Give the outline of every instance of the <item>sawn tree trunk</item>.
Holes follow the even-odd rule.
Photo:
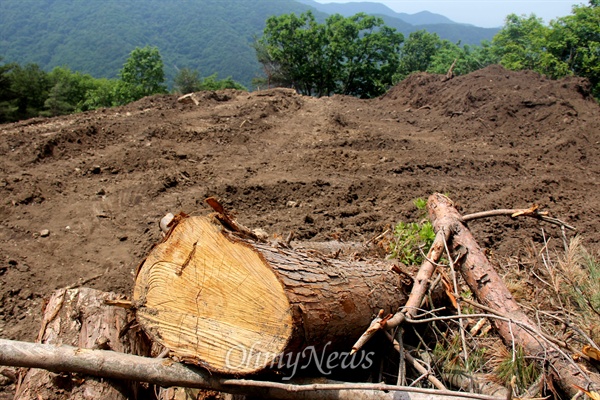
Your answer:
[[[140,267],[136,278],[133,301],[139,323],[152,338],[167,348],[175,358],[200,365],[219,373],[248,374],[271,367],[289,366],[304,350],[304,356],[330,354],[334,350],[346,352],[332,356],[330,365],[340,365],[345,362],[352,345],[379,311],[394,312],[407,301],[399,276],[392,272],[389,264],[378,262],[343,261],[326,257],[317,252],[304,253],[243,238],[229,231],[210,217],[192,217],[182,216],[163,242],[155,247]]]

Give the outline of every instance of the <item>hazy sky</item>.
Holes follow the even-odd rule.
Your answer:
[[[579,4],[588,4],[588,0],[580,1],[557,0],[551,1],[542,0],[532,1],[500,1],[478,0],[466,1],[444,0],[417,1],[401,0],[315,0],[321,3],[343,3],[359,1],[369,1],[382,3],[397,12],[403,12],[411,14],[426,10],[434,13],[441,14],[456,22],[467,23],[483,27],[501,27],[504,23],[504,18],[511,13],[528,15],[533,13],[542,18],[547,23],[552,19],[570,14],[572,5]]]

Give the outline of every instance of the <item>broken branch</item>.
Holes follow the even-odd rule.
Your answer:
[[[368,342],[379,329],[392,329],[400,325],[406,317],[412,318],[420,307],[429,287],[430,280],[437,267],[436,264],[441,257],[444,251],[444,244],[448,239],[450,235],[450,231],[442,231],[437,232],[435,239],[423,263],[416,276],[408,299],[404,307],[390,318],[384,320],[378,319],[380,316],[373,320],[370,326],[361,336],[357,341],[352,348],[351,354],[353,354]]]
[[[70,372],[109,378],[148,382],[167,387],[174,386],[201,388],[236,394],[244,394],[274,399],[333,400],[371,399],[378,400],[392,400],[397,397],[397,393],[405,393],[402,398],[421,400],[435,396],[438,400],[460,398],[469,398],[483,400],[497,400],[502,398],[468,393],[379,384],[351,384],[341,383],[311,384],[305,385],[292,383],[286,384],[282,383],[225,378],[216,374],[210,374],[202,370],[166,359],[159,359],[136,356],[112,351],[83,349],[69,346],[59,346],[13,341],[0,339],[0,365],[34,368],[41,368],[57,372]]]
[[[468,285],[480,303],[505,315],[510,318],[509,323],[497,318],[493,320],[496,329],[505,342],[510,345],[514,343],[522,346],[527,353],[534,356],[545,353],[549,359],[550,364],[559,372],[561,389],[571,396],[575,395],[574,385],[600,387],[600,375],[592,373],[584,373],[557,345],[549,346],[556,351],[551,351],[540,343],[538,339],[529,333],[525,326],[531,327],[536,326],[524,312],[514,298],[477,243],[469,230],[463,223],[465,219],[459,214],[451,200],[446,196],[439,194],[433,194],[428,201],[428,209],[430,218],[436,232],[448,230],[453,232],[451,244],[455,248],[463,247],[468,250],[463,260],[459,265],[460,272]],[[519,215],[537,215],[537,209],[533,208],[529,210],[520,210]],[[513,321],[518,322],[513,328]]]
[[[512,218],[523,216],[534,218],[540,220],[571,230],[575,231],[576,228],[559,219],[548,216],[547,212],[540,211],[538,205],[534,205],[528,209],[501,209],[479,212],[462,216],[460,221],[465,222],[477,219],[486,218],[497,216],[509,216]]]

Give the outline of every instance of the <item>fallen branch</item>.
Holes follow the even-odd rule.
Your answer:
[[[408,361],[415,370],[425,376],[432,385],[438,389],[443,390],[447,390],[443,383],[435,376],[433,375],[431,370],[424,367],[405,349],[401,345],[401,343],[397,340],[386,330],[385,334],[392,343],[395,351],[399,353],[401,362],[404,363],[403,360]],[[404,366],[399,369],[398,382],[400,382],[404,376],[405,370]],[[397,333],[396,337],[402,341],[401,329]],[[404,386],[404,383],[397,383],[397,386]]]
[[[439,389],[445,389],[444,384],[436,377],[432,375],[430,370],[420,365],[417,361],[408,351],[404,350],[404,357],[411,365],[415,369],[422,374],[427,374],[427,378],[429,382],[430,382]]]
[[[509,318],[509,323],[499,318],[493,320],[494,326],[506,344],[513,346],[517,344],[523,347],[527,354],[534,356],[545,355],[552,366],[560,375],[558,380],[562,390],[571,397],[578,393],[574,386],[590,387],[597,391],[600,386],[600,377],[597,373],[585,372],[566,357],[564,352],[556,346],[551,350],[541,344],[540,340],[529,333],[525,327],[534,327],[535,325],[523,311],[512,295],[479,246],[470,232],[463,223],[464,219],[458,212],[449,198],[440,194],[433,194],[428,201],[429,216],[436,231],[449,231],[453,233],[451,242],[454,249],[464,248],[468,251],[459,264],[460,271],[466,282],[481,304]],[[536,215],[537,211],[533,208],[519,213],[519,215]]]
[[[236,394],[243,394],[271,399],[294,400],[358,400],[362,399],[381,400],[393,400],[399,398],[397,393],[402,393],[402,399],[422,400],[434,398],[438,400],[465,398],[485,400],[498,400],[503,398],[469,393],[378,384],[348,384],[344,383],[288,384],[273,382],[233,379],[228,379],[217,374],[210,374],[200,369],[175,362],[171,360],[142,357],[112,351],[83,349],[69,346],[59,346],[13,341],[0,339],[0,365],[33,368],[41,368],[56,372],[70,372],[115,379],[147,382],[167,387],[175,386],[207,389]]]
[[[540,211],[538,205],[534,205],[528,209],[501,209],[486,211],[465,215],[460,218],[461,222],[466,222],[477,219],[486,218],[497,216],[509,216],[513,218],[524,216],[534,218],[540,220],[571,230],[575,231],[576,228],[559,219],[548,216],[547,212]]]
[[[457,60],[455,58],[452,64],[448,70],[443,81],[444,82],[453,78],[454,77],[454,73],[453,70],[456,64]]]
[[[357,341],[352,348],[351,354],[353,354],[362,348],[374,335],[379,329],[392,329],[400,325],[406,317],[413,318],[421,305],[429,288],[430,279],[437,267],[436,263],[440,260],[445,248],[445,243],[448,239],[450,235],[450,231],[438,231],[434,241],[423,263],[416,276],[408,299],[405,305],[401,310],[391,317],[382,319],[382,315],[380,315],[372,321],[370,326],[361,336]]]

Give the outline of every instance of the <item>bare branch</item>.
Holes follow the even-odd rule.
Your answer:
[[[34,368],[41,368],[57,372],[73,372],[109,378],[148,382],[167,387],[172,386],[190,387],[215,390],[223,392],[256,396],[273,399],[294,400],[351,400],[358,399],[391,400],[397,398],[397,393],[404,393],[403,399],[422,400],[433,396],[439,400],[459,398],[467,398],[483,400],[498,400],[502,398],[469,393],[380,384],[328,383],[309,384],[283,383],[224,378],[216,374],[210,374],[202,370],[169,360],[141,357],[112,351],[83,349],[69,346],[59,346],[13,341],[0,339],[0,365]]]
[[[435,264],[439,261],[444,251],[444,244],[450,236],[450,231],[438,231],[426,258],[415,278],[411,292],[405,306],[398,312],[390,318],[385,320],[377,319],[373,320],[370,326],[361,336],[357,341],[352,348],[352,353],[356,352],[369,341],[378,330],[383,329],[393,329],[401,324],[406,316],[412,319],[422,302],[429,288],[430,280],[436,268]]]
[[[499,216],[509,216],[513,218],[524,216],[530,217],[550,223],[571,230],[575,231],[576,228],[559,219],[548,216],[547,212],[539,211],[538,206],[535,205],[528,209],[499,209],[474,213],[462,216],[462,221],[466,222],[477,219]]]

